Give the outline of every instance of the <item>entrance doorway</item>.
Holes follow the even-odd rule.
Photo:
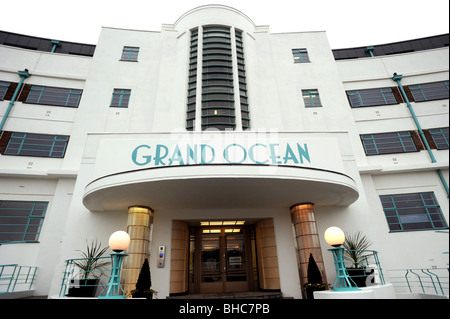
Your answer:
[[[254,285],[254,279],[257,269],[256,264],[254,244],[254,232],[252,227],[235,225],[229,227],[225,226],[215,227],[199,227],[191,228],[191,253],[192,281],[193,286],[190,290],[195,293],[217,293],[232,292],[251,291]]]

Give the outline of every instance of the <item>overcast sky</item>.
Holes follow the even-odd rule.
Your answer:
[[[449,32],[449,0],[277,0],[143,0],[79,0],[75,1],[59,0],[13,0],[1,2],[0,30],[66,41],[96,44],[101,30],[101,26],[141,30],[160,31],[163,23],[173,24],[181,15],[193,8],[211,3],[232,6],[245,14],[257,25],[269,25],[271,33],[311,31],[326,31],[332,49],[380,44],[441,34]]]

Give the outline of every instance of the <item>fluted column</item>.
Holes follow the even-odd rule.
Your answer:
[[[307,277],[308,262],[310,253],[312,254],[321,273],[323,282],[326,283],[327,281],[320,242],[315,218],[314,205],[310,203],[306,203],[302,204],[298,204],[291,207],[290,211],[293,225],[294,225],[299,266],[299,272],[302,286],[308,282]]]
[[[131,240],[129,248],[124,252],[128,255],[125,259],[122,271],[122,285],[125,293],[127,293],[134,289],[142,266],[146,258],[150,257],[149,253],[150,241],[150,231],[153,220],[153,212],[149,207],[135,206],[131,206],[128,210],[128,217],[127,230]]]

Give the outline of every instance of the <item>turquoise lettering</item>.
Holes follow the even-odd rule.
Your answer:
[[[214,149],[210,146],[206,144],[202,144],[200,145],[201,151],[201,164],[207,164],[211,163],[214,159],[215,158],[215,154]],[[209,148],[211,152],[211,156],[208,162],[207,158],[206,149],[207,148]]]
[[[285,156],[283,157],[284,161],[284,165],[285,164],[289,161],[293,161],[293,163],[298,164],[298,159],[296,157],[289,144],[287,142]]]
[[[192,145],[186,145],[186,151],[182,151],[177,143],[171,151],[165,144],[157,144],[154,152],[148,151],[154,147],[146,144],[138,145],[132,152],[131,159],[135,165],[142,166],[149,164],[153,161],[155,166],[209,164],[215,162],[215,149],[208,144]],[[280,155],[279,144],[264,144],[256,143],[247,148],[239,144],[230,144],[223,149],[223,158],[227,163],[234,164],[240,164],[246,162],[248,153],[249,161],[256,164],[296,164],[311,163],[310,155],[307,144],[301,145],[297,143],[297,150],[293,149],[289,143],[286,143],[285,153]]]
[[[310,158],[309,152],[308,151],[307,144],[304,144],[304,148],[303,148],[297,143],[298,150],[300,159],[300,163],[304,164],[303,163],[303,158],[304,158],[310,163],[311,163]]]
[[[172,165],[173,161],[178,161],[179,165],[184,165],[184,162],[182,157],[181,152],[178,145],[176,145],[171,157],[169,160],[169,165]]]
[[[193,149],[188,145],[187,144],[186,164],[189,165],[190,165],[190,159],[192,159],[194,164],[197,164],[197,144],[195,144]]]
[[[281,157],[277,155],[276,154],[276,153],[275,147],[280,145],[278,144],[269,144],[270,152],[271,152],[270,157],[272,161],[272,164],[282,164],[280,163],[282,162],[277,160]]]
[[[137,165],[142,166],[147,164],[151,162],[151,155],[144,155],[139,158],[139,160],[144,160],[142,161],[138,161],[138,151],[142,148],[150,149],[150,146],[146,145],[140,145],[133,150],[132,155],[132,161]]]
[[[161,165],[163,166],[167,165],[161,160],[164,159],[168,154],[168,148],[164,145],[158,144],[156,147],[155,158],[154,156],[155,166]],[[164,155],[161,155],[161,149],[164,149],[165,151]]]
[[[261,161],[257,161],[254,157],[253,149],[258,146],[260,146],[266,148],[267,148],[267,146],[263,144],[253,144],[249,149],[248,153],[250,160],[257,164],[264,164],[268,162],[268,159],[262,162]]]
[[[224,150],[223,154],[224,158],[228,163],[233,164],[241,164],[246,159],[247,153],[245,149],[242,145],[238,144],[229,144]],[[229,159],[228,150],[228,149],[233,146],[238,147],[242,149],[243,153],[243,156],[241,161],[233,162]]]

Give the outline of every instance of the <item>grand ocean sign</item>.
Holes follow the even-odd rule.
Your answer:
[[[96,150],[96,155],[86,153],[85,162],[95,163],[94,177],[99,178],[107,175],[144,169],[178,167],[213,166],[218,164],[227,165],[252,165],[269,168],[284,167],[313,168],[344,172],[344,167],[338,139],[327,134],[285,133],[254,133],[243,132],[230,134],[198,134],[174,133],[166,134],[162,133],[122,134],[92,134],[89,140],[90,149]]]
[[[218,149],[208,144],[181,145],[177,144],[169,146],[165,144],[142,144],[136,147],[131,154],[131,158],[134,164],[141,166],[149,165],[154,166],[189,165],[193,165],[218,163],[239,164],[245,163],[256,164],[285,165],[294,165],[298,164],[311,163],[311,160],[307,143],[285,143],[283,146],[277,143],[269,144],[256,143],[248,146],[237,143],[228,144]]]

